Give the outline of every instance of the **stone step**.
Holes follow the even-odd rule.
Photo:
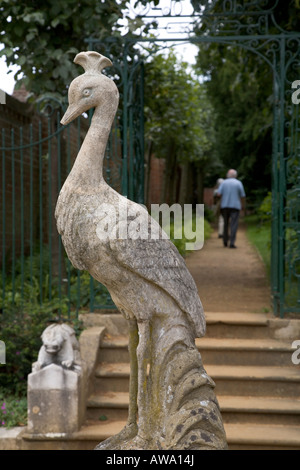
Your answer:
[[[126,392],[104,392],[91,395],[88,400],[87,405],[86,416],[87,420],[91,420],[95,422],[104,421],[112,421],[121,419],[125,421],[127,420],[128,414],[129,395],[128,391]]]
[[[271,425],[267,424],[238,424],[234,423],[224,425],[230,450],[300,450],[300,426]]]
[[[231,450],[300,450],[300,425],[292,425],[245,423],[226,423],[225,421],[224,426],[230,451]],[[126,420],[120,418],[116,420],[110,420],[98,422],[86,422],[79,431],[69,435],[64,434],[42,435],[34,435],[21,431],[23,438],[14,439],[14,450],[93,450],[96,445],[109,437],[118,433],[126,425]],[[2,449],[13,449],[11,446]]]
[[[216,381],[216,394],[219,401],[230,449],[300,449],[300,370],[292,364],[292,340],[279,341],[274,338],[274,329],[270,328],[269,320],[265,314],[237,314],[207,313],[206,317],[207,323],[207,332],[204,338],[196,339],[196,344],[201,354],[203,363],[207,373]],[[108,334],[102,342],[99,356],[102,363],[97,366],[95,376],[94,387],[95,393],[88,399],[87,417],[90,424],[103,423],[106,430],[113,422],[126,422],[128,411],[129,364],[128,345],[128,338],[124,329],[124,336],[112,336]]]
[[[289,426],[264,424],[245,423],[241,424],[233,423],[225,423],[224,426],[229,447],[229,450],[300,450],[300,426],[294,425]],[[125,426],[126,421],[120,420],[115,421],[98,423],[89,423],[81,428],[72,438],[77,438],[78,442],[85,440],[91,443],[95,446],[100,442],[117,433]]]
[[[221,395],[217,397],[220,407],[222,416],[224,423],[251,423],[293,425],[300,424],[300,399],[296,398],[269,397],[253,396],[235,396]],[[88,399],[87,419],[95,421],[102,420],[112,421],[118,419],[122,416],[122,419],[126,420],[128,413],[129,394],[125,392],[104,392],[100,394],[94,394]]]
[[[269,338],[272,332],[269,328],[269,320],[266,314],[231,313],[217,312],[209,312],[205,313],[207,329],[206,330],[206,337],[225,338]]]
[[[129,399],[129,392],[102,392],[104,393],[94,394],[90,395],[87,402],[89,407],[98,408],[109,408],[124,409],[128,409]]]
[[[19,435],[17,440],[15,440],[14,447],[9,449],[16,450],[90,450],[94,450],[97,444],[120,431],[124,427],[126,420],[120,420],[118,421],[85,423],[80,429],[80,430],[71,434],[61,434],[57,433],[41,434],[31,434],[23,431],[21,435]]]
[[[295,349],[292,349],[292,343],[280,341],[270,338],[265,339],[227,338],[215,338],[205,337],[201,339],[197,338],[195,343],[201,354],[204,367],[206,364],[233,365],[274,366],[292,366],[292,355]],[[129,362],[128,345],[128,340],[127,336],[106,336],[102,341],[99,353],[99,362],[123,363]]]
[[[129,362],[128,341],[128,336],[112,336],[107,334],[102,341],[99,352],[99,362],[120,363]]]
[[[206,322],[207,328],[205,337],[232,338],[252,338],[278,338],[291,337],[290,334],[295,339],[294,333],[300,332],[300,319],[280,319],[270,314],[237,312],[205,312]],[[128,323],[124,317],[117,311],[113,313],[108,311],[104,314],[93,313],[83,314],[80,317],[86,327],[97,326],[105,327],[108,334],[115,335],[128,335]]]
[[[267,366],[292,366],[292,355],[294,351],[289,343],[271,339],[266,339],[262,340],[258,339],[214,338],[205,337],[200,339],[196,339],[195,343],[201,354],[204,366],[207,364],[230,365]]]
[[[129,363],[99,363],[95,371],[94,389],[94,393],[103,391],[106,392],[112,391],[115,392],[127,392],[129,388],[130,367]]]
[[[300,397],[300,370],[293,366],[289,367],[273,366],[255,366],[207,365],[205,368],[208,374],[212,377],[216,384],[216,393],[218,396],[225,395],[258,396],[267,397],[265,396],[280,397]]]
[[[258,367],[250,366],[226,366],[206,365],[205,369],[216,383],[216,395],[222,395],[285,396],[300,396],[300,370],[294,366],[288,367],[282,367],[274,366],[270,367],[262,366]],[[94,392],[127,392],[129,388],[129,380],[130,368],[129,363],[99,363],[95,371]]]
[[[266,424],[291,426],[300,425],[300,400],[298,399],[275,397],[243,396],[228,396],[224,395],[218,397],[219,404],[222,412],[223,423]]]

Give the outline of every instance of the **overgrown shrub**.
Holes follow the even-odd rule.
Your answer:
[[[271,192],[268,192],[267,196],[264,198],[258,209],[258,215],[262,223],[263,222],[267,222],[271,220],[272,210],[272,205]]]
[[[186,243],[190,243],[194,241],[186,238],[184,232],[184,227],[183,222],[181,227],[179,228],[180,232],[180,233],[176,236],[181,238],[175,238],[175,236],[176,230],[174,226],[174,222],[173,221],[170,225],[170,239],[174,244],[177,248],[180,254],[184,257],[190,252],[186,250]],[[210,236],[212,232],[212,228],[210,224],[207,220],[208,219],[204,218],[204,240],[208,239]],[[192,222],[192,227],[194,231],[196,228],[196,218],[194,214]]]
[[[0,387],[0,427],[4,427],[9,428],[16,426],[21,426],[26,425],[27,419],[27,401],[26,397],[17,398],[14,396],[8,396],[5,389]]]
[[[66,299],[58,302],[57,300],[44,302],[42,305],[32,300],[31,302],[25,301],[18,297],[14,304],[7,306],[1,316],[0,338],[4,341],[6,350],[6,364],[0,365],[0,384],[7,392],[21,397],[26,395],[27,383],[27,377],[31,370],[32,363],[36,361],[41,344],[41,335],[44,329],[53,321],[61,321],[65,317],[61,317],[61,312],[67,312]],[[80,322],[75,317],[69,320],[78,335],[81,330]]]
[[[26,257],[23,261],[16,259],[14,275],[10,274],[0,286],[0,295],[2,300],[0,318],[0,340],[5,342],[6,352],[6,365],[0,365],[0,386],[4,387],[7,395],[14,394],[18,397],[26,396],[27,377],[31,370],[32,363],[36,361],[41,344],[41,335],[44,329],[53,321],[69,321],[78,334],[82,328],[70,306],[70,300],[67,295],[57,292],[57,280],[53,279],[52,283],[49,282],[49,251],[45,247],[41,253],[36,253],[31,257]]]

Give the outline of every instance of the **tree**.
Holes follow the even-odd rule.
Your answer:
[[[26,89],[31,93],[31,100],[36,101],[41,98],[50,97],[55,98],[59,105],[67,96],[67,87],[78,73],[78,67],[73,62],[75,55],[88,47],[86,39],[91,36],[100,40],[112,37],[118,39],[121,35],[121,20],[127,19],[129,34],[133,34],[136,28],[143,26],[141,21],[128,19],[127,0],[108,0],[104,1],[96,0],[64,0],[63,2],[50,0],[3,0],[0,5],[0,16],[5,20],[1,22],[0,41],[4,46],[0,54],[6,58],[7,65],[20,65],[20,71],[16,73],[17,87],[24,84]],[[57,146],[53,137],[52,141],[51,168],[51,198],[50,203],[52,218],[52,228],[51,235],[53,275],[59,278],[58,274],[60,270],[64,271],[65,267],[59,256],[59,240],[54,217],[54,210],[56,203],[58,188],[57,178],[58,174],[58,157]],[[54,112],[50,127],[53,134],[58,124]]]
[[[111,37],[120,38],[121,34],[121,20],[127,19],[129,23],[128,28],[131,34],[142,25],[141,21],[130,19],[126,8],[128,0],[108,0],[104,1],[96,0],[65,0],[61,2],[54,2],[50,0],[36,0],[29,2],[25,0],[2,0],[0,8],[0,16],[7,19],[1,25],[0,41],[5,47],[1,50],[0,55],[6,57],[7,65],[16,64],[20,66],[20,71],[16,73],[17,87],[22,84],[37,97],[43,94],[53,94],[59,97],[66,94],[66,87],[78,73],[78,69],[73,63],[74,56],[79,52],[87,49],[86,39],[92,36],[98,39]],[[140,2],[146,4],[146,0]]]
[[[216,133],[215,150],[224,166],[224,175],[229,168],[236,168],[243,179],[247,194],[251,198],[256,200],[256,193],[259,192],[258,198],[263,198],[271,186],[272,136],[272,75],[271,70],[265,67],[262,60],[253,54],[246,52],[241,48],[214,44],[201,46],[198,58],[198,65],[207,78],[205,85],[216,115],[215,119]]]
[[[252,201],[259,204],[271,187],[272,138],[273,110],[273,82],[272,71],[265,61],[256,54],[248,51],[239,45],[235,47],[216,43],[202,43],[199,47],[199,52],[197,61],[199,73],[205,74],[207,92],[215,111],[216,117],[216,143],[215,150],[224,165],[225,170],[234,166],[242,176],[247,194]],[[281,0],[276,3],[274,14],[275,21],[284,30],[299,30],[300,20],[300,5],[298,0],[286,3]],[[222,12],[222,2],[216,2],[211,8],[211,14]],[[196,34],[202,34],[207,26],[203,23],[199,25],[200,31],[195,30]],[[220,25],[225,31],[233,26],[225,22]],[[204,2],[194,2],[194,6],[200,8],[199,4]]]
[[[171,203],[175,201],[174,188],[176,184],[176,168],[180,165],[192,165],[201,177],[213,162],[212,143],[214,138],[212,128],[213,114],[203,86],[187,70],[188,64],[178,61],[175,55],[171,50],[167,58],[160,54],[154,55],[151,61],[146,64],[145,69],[145,114],[146,120],[145,131],[149,152],[160,158],[165,158],[166,166],[164,182],[163,201]],[[202,194],[199,194],[198,202],[202,201]]]

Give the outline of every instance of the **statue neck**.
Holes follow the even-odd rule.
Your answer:
[[[104,103],[96,107],[94,113],[90,126],[72,169],[68,178],[68,182],[79,189],[84,187],[85,189],[99,187],[99,184],[104,181],[103,176],[103,161],[106,147],[116,110],[115,104],[111,102],[109,103]]]

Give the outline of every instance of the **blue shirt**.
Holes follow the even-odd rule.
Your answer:
[[[221,208],[232,208],[240,210],[241,208],[241,197],[245,197],[245,193],[244,188],[242,182],[234,178],[228,178],[222,182],[218,190],[218,194],[222,195],[221,200]]]

